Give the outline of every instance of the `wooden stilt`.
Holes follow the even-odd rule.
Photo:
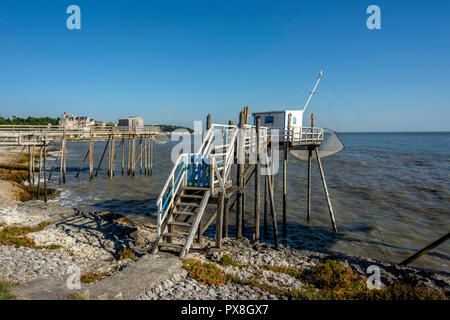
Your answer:
[[[61,154],[60,163],[59,177],[58,184],[61,185],[63,178],[63,147],[64,143],[63,140],[61,140],[60,153]]]
[[[93,179],[94,158],[94,136],[91,128],[90,133],[89,152],[89,181],[92,181]]]
[[[122,150],[122,154],[121,171],[123,177],[124,174],[124,167],[125,159],[124,161],[125,157],[125,135],[123,135],[122,140],[123,138]]]
[[[290,139],[290,127],[292,114],[290,113],[289,112],[288,117],[287,129],[284,136],[284,146],[283,169],[283,236],[286,237],[287,233],[287,171],[288,151],[288,147]]]
[[[85,157],[84,157],[79,169],[77,172],[76,176],[74,177],[78,177],[81,170],[86,159],[90,152],[90,148],[89,148],[85,155]]]
[[[115,167],[115,138],[114,134],[112,134],[111,139],[111,144],[110,142],[111,148],[111,155],[110,164],[111,162],[110,169],[110,179],[111,181],[114,175]]]
[[[33,144],[32,149],[32,160],[31,164],[32,168],[32,183],[34,186],[35,182],[35,147]]]
[[[44,167],[43,174],[44,192],[44,200],[46,204],[47,202],[47,186],[46,169],[46,164],[47,156],[46,158],[47,148],[47,141],[45,137],[44,140],[44,149],[43,153],[44,153],[43,159],[44,163],[43,162]]]
[[[225,200],[224,196],[224,192],[219,192],[218,197],[218,206],[216,218],[216,247],[220,249],[222,245],[222,231],[223,226],[222,225],[224,212]]]
[[[97,167],[95,174],[95,177],[97,177],[98,173],[100,168],[105,154],[107,149],[108,149],[110,141],[110,138],[112,137],[109,137],[103,151],[102,155],[98,164]]]
[[[154,151],[153,142],[153,137],[150,141],[150,175],[154,174],[153,173],[153,149]]]
[[[311,211],[311,165],[312,151],[310,147],[308,150],[308,154],[307,179],[307,219],[308,223],[310,221]]]
[[[63,165],[63,184],[67,183],[66,182],[66,128],[64,125],[63,134],[63,139],[62,143],[63,147],[62,151]]]
[[[260,119],[258,116],[256,119],[256,156],[255,179],[255,193],[254,224],[255,228],[254,235],[255,233],[254,241],[258,243],[260,236],[260,192],[261,194],[260,185]]]
[[[56,157],[53,163],[52,167],[50,171],[49,176],[47,180],[49,182],[50,182],[53,172],[59,159],[60,153],[58,152]]]
[[[197,241],[200,246],[202,245],[203,237],[204,218],[204,216],[203,215],[200,219],[200,222],[198,228],[197,237]]]
[[[424,248],[420,250],[411,256],[400,263],[399,264],[404,266],[409,264],[433,249],[450,239],[450,233],[448,233]]]
[[[147,175],[147,166],[148,162],[147,161],[147,157],[148,153],[147,152],[148,140],[146,136],[144,138],[144,148],[143,153],[144,169],[144,175]]]
[[[39,164],[38,179],[37,194],[37,198],[39,201],[40,197],[40,188],[41,176],[42,160],[42,146],[40,147]]]
[[[317,157],[318,164],[320,171],[321,176],[324,190],[326,198],[330,216],[332,225],[335,232],[337,232],[337,229],[335,220],[333,210],[330,199],[324,174],[320,158],[317,148],[314,148],[316,157]]]
[[[128,136],[128,151],[127,149],[128,153],[127,166],[127,175],[130,175],[131,173],[131,163],[130,159],[131,155],[131,138],[132,137]]]
[[[112,160],[111,151],[111,144],[107,143],[109,144],[108,149],[108,168],[107,173],[108,177],[110,176],[111,168],[111,158]],[[109,142],[111,138],[111,134],[108,139],[108,143]]]
[[[237,184],[239,188],[237,192],[236,215],[236,238],[242,237],[243,231],[242,225],[243,213],[243,196],[242,189],[244,186],[244,176],[243,172],[244,172],[245,161],[244,130],[244,114],[241,110],[240,114],[239,127],[238,139],[237,144],[237,156],[238,160],[237,169]]]
[[[278,239],[277,216],[276,214],[274,198],[273,185],[273,179],[268,176],[269,186],[268,185],[269,192],[269,196],[271,209],[272,221],[274,237],[274,244],[277,249],[279,244]],[[271,170],[271,175],[273,178],[273,173],[272,169]],[[271,163],[271,167],[273,169],[272,165]]]
[[[228,197],[225,201],[223,219],[223,238],[227,238],[228,236],[229,217],[229,199]]]
[[[140,144],[140,154],[139,158],[140,156],[139,162],[140,160],[140,164],[139,168],[140,174],[142,174],[142,170],[143,158],[143,148],[142,139],[141,137]]]
[[[21,151],[17,157],[16,158],[16,159],[13,164],[10,168],[9,173],[11,173],[13,169],[15,169],[17,164],[23,153],[26,147],[25,145],[24,145],[21,150]]]
[[[28,146],[28,182],[31,186],[31,180],[32,170],[31,172],[32,165],[31,160],[32,162],[31,150],[31,146]]]
[[[132,143],[131,166],[131,177],[134,177],[135,175],[135,151],[136,153],[135,146],[135,136],[133,136]]]

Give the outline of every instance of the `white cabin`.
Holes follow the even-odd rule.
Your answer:
[[[303,116],[303,110],[286,110],[282,111],[276,111],[258,112],[252,113],[254,125],[256,125],[256,118],[259,117],[260,119],[260,125],[272,129],[280,129],[280,141],[283,141],[282,137],[284,132],[287,130],[288,122],[288,115],[290,114],[292,115],[291,122],[291,131],[293,128],[295,132],[299,131],[302,126]]]

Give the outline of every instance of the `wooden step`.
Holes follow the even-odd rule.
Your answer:
[[[191,227],[192,225],[192,224],[184,222],[178,221],[172,221],[168,222],[168,225],[171,225],[183,227]]]
[[[184,198],[200,199],[201,199],[204,197],[200,195],[190,194],[183,194],[179,197]]]
[[[176,215],[189,215],[191,216],[197,214],[193,212],[177,211],[173,211],[173,214]]]
[[[183,247],[184,246],[180,244],[168,243],[164,242],[160,242],[158,245],[158,247],[170,247],[182,249]]]
[[[210,188],[206,187],[202,187],[190,186],[187,186],[183,187],[183,190],[190,190],[203,191],[210,190]]]
[[[187,238],[188,234],[180,233],[171,233],[167,232],[169,233],[163,233],[162,236],[167,237],[176,237]]]
[[[188,206],[192,206],[197,207],[200,205],[197,203],[181,202],[177,204],[177,206],[181,205]]]

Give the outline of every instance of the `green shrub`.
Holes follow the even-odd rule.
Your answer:
[[[196,280],[208,285],[211,284],[217,287],[225,283],[227,279],[225,275],[220,268],[216,265],[212,263],[203,263],[200,261],[192,259],[188,259],[183,261],[183,268],[186,269],[189,275]]]

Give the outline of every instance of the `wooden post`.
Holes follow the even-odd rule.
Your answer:
[[[88,151],[86,153],[81,165],[80,166],[79,170],[77,172],[76,177],[78,177],[84,163],[87,158],[88,154],[89,156],[90,150],[89,148]]]
[[[260,233],[260,192],[261,194],[260,185],[260,118],[256,117],[256,153],[255,182],[255,203],[254,214],[255,236],[254,241],[259,243]]]
[[[108,139],[108,158],[107,171],[107,175],[109,178],[111,167],[111,145],[109,143],[111,141],[110,138],[111,140],[111,135],[109,135]]]
[[[62,182],[63,172],[63,147],[64,143],[62,138],[61,143],[60,152],[61,156],[60,161],[60,167],[59,178],[58,182],[60,186]]]
[[[38,201],[40,197],[40,186],[41,176],[42,160],[42,145],[40,148],[39,163],[38,179],[37,196]]]
[[[211,121],[211,114],[208,114],[207,117],[206,126],[206,130],[209,130],[210,129],[212,124]]]
[[[311,214],[311,187],[312,189],[311,178],[312,178],[311,171],[312,150],[313,149],[312,147],[308,147],[308,160],[307,187],[307,222],[311,221],[310,220]],[[313,128],[314,124],[314,115],[312,112],[311,117],[311,128]],[[311,130],[311,139],[312,137],[313,132]],[[308,139],[308,134],[306,138]]]
[[[92,128],[91,127],[90,133],[89,152],[89,181],[91,181],[93,180],[93,176],[94,158],[94,136],[92,132]]]
[[[124,174],[124,162],[125,156],[124,158],[125,154],[125,135],[123,135],[122,140],[123,138],[122,151],[122,155],[121,170],[123,176]]]
[[[31,186],[31,179],[32,173],[31,169],[32,167],[31,160],[32,162],[31,158],[32,160],[31,153],[31,146],[28,146],[28,182]]]
[[[132,147],[131,164],[132,168],[131,166],[132,173],[131,171],[131,177],[134,177],[135,175],[135,151],[136,153],[135,146],[135,136],[133,136],[132,143]]]
[[[32,181],[33,186],[35,183],[35,153],[34,155],[35,151],[35,147],[33,144],[31,154],[31,159],[32,159],[31,161]]]
[[[223,226],[222,225],[224,212],[225,200],[224,196],[224,192],[219,192],[218,197],[218,206],[216,218],[216,247],[220,249],[222,245],[222,231]]]
[[[314,148],[318,163],[322,180],[324,190],[326,198],[330,216],[332,225],[335,232],[337,232],[337,229],[333,211],[329,195],[325,178],[321,162],[318,152],[317,148]]]
[[[230,198],[226,198],[224,206],[223,223],[223,238],[227,238],[228,236],[229,217],[229,209],[230,201],[229,203]]]
[[[268,204],[268,175],[265,175],[265,181],[264,200],[264,224],[263,231],[264,229],[264,234],[267,235],[267,228],[268,222],[267,222]]]
[[[11,173],[13,169],[15,169],[17,164],[21,157],[26,147],[25,145],[24,145],[21,150],[21,151],[17,157],[16,158],[16,159],[13,164],[10,168],[9,173]],[[19,143],[20,145],[20,140]]]
[[[448,233],[432,243],[419,251],[411,256],[400,263],[400,265],[407,265],[409,264],[420,257],[436,247],[440,245],[449,239],[450,239],[450,233]]]
[[[45,136],[44,139],[44,159],[43,157],[44,163],[43,181],[44,183],[44,200],[46,204],[47,202],[47,188],[46,171],[46,163],[47,157],[46,159],[47,147],[47,141]]]
[[[63,132],[63,143],[62,141],[63,147],[63,151],[62,155],[63,159],[63,184],[67,183],[66,182],[66,128],[64,125]]]
[[[204,215],[201,216],[199,224],[198,229],[197,235],[198,233],[197,240],[197,241],[200,246],[202,245],[203,235],[204,219]]]
[[[153,139],[154,138],[150,139],[150,175],[154,174],[153,173],[153,149],[154,151],[153,144]]]
[[[147,175],[147,147],[148,141],[146,135],[144,138],[143,159],[144,163],[144,175]]]
[[[110,164],[111,162],[110,169],[110,180],[112,180],[113,175],[114,177],[115,165],[115,154],[114,156],[115,148],[115,139],[114,132],[111,137],[111,157]]]
[[[131,171],[131,165],[130,161],[131,151],[131,139],[129,135],[128,138],[128,147],[127,152],[128,150],[127,166],[127,175],[130,175]]]
[[[274,188],[273,183],[274,185],[273,174],[273,165],[272,163],[270,164],[271,176],[267,176],[269,177],[269,193],[270,203],[271,207],[272,221],[274,236],[274,243],[276,248],[278,248],[278,236],[277,219],[275,207],[274,196],[274,191],[273,193]]]
[[[308,148],[308,162],[307,169],[308,167],[307,178],[307,219],[308,223],[310,221],[311,211],[311,164],[312,152],[311,148]]]
[[[106,144],[101,157],[98,165],[96,170],[95,177],[97,177],[101,164],[107,149],[109,146],[110,141],[110,137],[109,137]]]
[[[53,172],[59,159],[60,153],[58,152],[56,157],[51,168],[48,179],[46,180],[49,182],[50,182]]]
[[[241,110],[240,114],[239,127],[237,146],[237,158],[238,162],[237,167],[237,184],[239,188],[237,195],[236,214],[236,238],[242,237],[243,231],[242,225],[243,213],[243,199],[242,195],[244,184],[244,180],[243,174],[245,163],[244,135],[244,114]]]
[[[142,174],[142,170],[143,156],[143,150],[142,139],[143,139],[142,136],[139,144],[140,146],[140,154],[139,158],[140,164],[139,170],[140,168],[140,174]],[[145,139],[144,140],[145,142]]]
[[[288,150],[288,146],[290,138],[290,129],[292,114],[290,113],[289,112],[288,117],[287,130],[285,130],[284,137],[284,146],[283,169],[283,236],[286,237],[287,233],[287,218],[286,216],[287,212],[287,170]]]

